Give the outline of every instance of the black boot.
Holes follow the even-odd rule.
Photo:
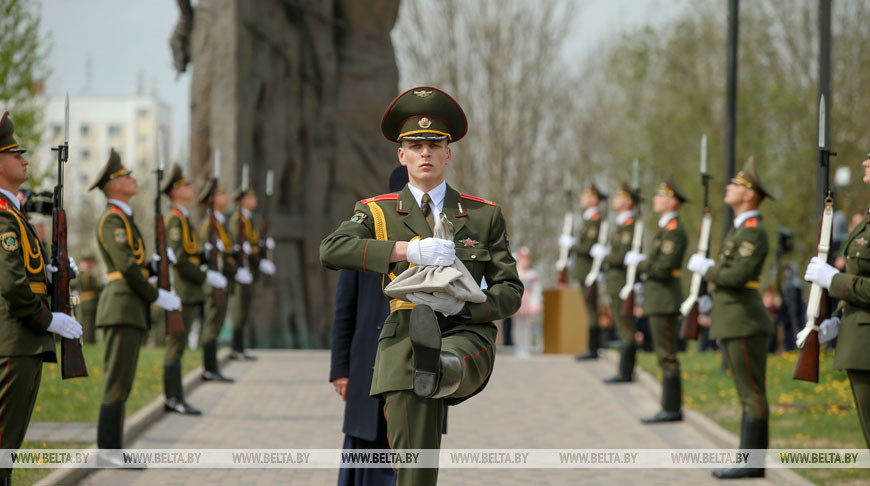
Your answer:
[[[201,415],[201,411],[193,407],[184,400],[181,373],[181,367],[180,363],[168,364],[164,366],[164,384],[166,399],[164,407],[165,411],[173,411],[181,414],[196,415]]]
[[[654,415],[650,417],[642,419],[642,422],[647,424],[680,421],[684,418],[681,411],[681,380],[679,375],[664,375],[662,385],[662,409]]]
[[[593,360],[598,359],[600,346],[600,327],[596,326],[589,327],[589,339],[588,350],[584,353],[575,356],[575,359],[579,361],[588,360]]]
[[[217,354],[217,342],[214,340],[203,342],[203,364],[204,368],[203,377],[203,381],[212,381],[226,383],[232,383],[234,380],[221,374],[218,367]]]
[[[604,383],[612,384],[621,383],[628,383],[633,381],[633,372],[635,365],[637,346],[633,343],[623,343],[620,348],[620,359],[618,369],[618,373],[612,377],[604,380]]]
[[[232,351],[229,359],[238,360],[247,360],[252,361],[257,360],[257,357],[249,354],[244,351],[244,334],[242,328],[233,328]]]
[[[414,390],[419,397],[430,397],[438,391],[441,372],[441,333],[437,318],[434,312],[428,305],[417,305],[411,312],[409,328],[409,336],[413,350]]]
[[[122,449],[122,444],[124,417],[124,402],[120,403],[103,403],[101,406],[98,420],[97,437],[97,444],[99,449]]]
[[[751,449],[761,449],[766,450],[768,446],[768,431],[769,425],[767,420],[752,418],[748,418],[744,415],[742,424],[740,448],[741,452]],[[765,458],[761,457],[756,460],[750,460],[750,464],[741,464],[734,468],[721,470],[714,470],[712,475],[720,479],[731,479],[765,477],[765,469],[762,462]]]

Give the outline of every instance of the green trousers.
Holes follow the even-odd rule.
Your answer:
[[[612,316],[612,320],[615,326],[620,339],[623,345],[631,345],[635,344],[636,324],[633,314],[628,316],[622,316],[623,301],[619,296],[619,289],[616,289],[616,292],[610,294],[610,307]]]
[[[677,357],[680,322],[678,315],[657,314],[647,315],[650,326],[652,337],[652,341],[659,365],[665,375],[680,376],[680,369]]]
[[[217,340],[225,319],[227,312],[229,295],[225,292],[223,294],[223,302],[215,302],[214,296],[214,292],[209,291],[207,294],[204,309],[204,320],[200,336],[200,343]]]
[[[766,333],[747,337],[722,339],[723,348],[726,355],[727,364],[732,376],[740,400],[742,411],[748,418],[767,421],[769,416],[769,407],[766,392],[766,365],[769,337]]]
[[[432,399],[418,397],[412,389],[384,393],[385,403],[384,412],[387,423],[387,434],[391,449],[440,449],[445,399]],[[442,339],[442,352],[447,352],[459,357],[462,361],[462,374],[459,388],[445,400],[467,397],[478,391],[491,375],[495,358],[495,349],[476,333],[464,332],[447,336]],[[416,486],[436,485],[439,469],[411,468],[397,468],[399,486],[411,485]]]
[[[105,375],[104,391],[102,400],[103,404],[121,403],[125,402],[130,394],[135,377],[140,347],[147,334],[145,330],[137,327],[120,325],[104,327],[105,353],[104,363]]]
[[[582,281],[580,287],[586,307],[588,317],[589,335],[589,349],[596,351],[600,348],[600,332],[598,318],[597,288],[592,296],[588,295],[588,289]]]
[[[42,355],[29,356],[0,357],[0,449],[18,449],[22,445],[34,408],[41,380],[43,361]],[[11,475],[12,469],[0,469],[0,479]]]
[[[870,449],[870,371],[866,370],[854,370],[850,369],[846,371],[850,381],[854,401],[855,399],[856,408],[865,440]]]
[[[196,303],[183,303],[181,309],[184,326],[184,333],[176,335],[168,335],[166,339],[166,351],[164,363],[166,365],[174,364],[180,362],[186,348],[189,334],[197,318],[201,318],[203,314],[203,302]]]
[[[236,301],[234,317],[234,330],[233,351],[244,352],[244,333],[249,321],[252,296],[252,289],[254,284],[248,285],[238,285],[236,288]]]
[[[75,308],[75,317],[81,324],[83,328],[83,333],[82,340],[86,343],[96,343],[96,330],[95,323],[98,300],[96,298],[92,298],[82,302],[77,306]]]

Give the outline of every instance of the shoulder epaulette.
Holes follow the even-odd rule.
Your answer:
[[[632,224],[634,222],[634,218],[633,217],[629,217],[623,224],[623,226],[627,226]]]
[[[592,221],[597,221],[600,219],[600,215],[597,213],[596,213],[592,215],[590,219]]]
[[[672,231],[676,229],[678,224],[676,219],[672,219],[667,223],[666,228],[667,230]]]
[[[460,194],[461,198],[481,203],[492,206],[496,206],[498,205],[494,202],[481,198],[478,197],[465,194]]]
[[[184,215],[183,214],[180,210],[176,208],[172,208],[172,214],[180,218],[183,218]]]
[[[112,212],[121,216],[125,216],[124,211],[119,208],[116,206],[110,206]]]
[[[372,202],[380,201],[385,200],[398,200],[398,193],[392,193],[390,194],[385,194],[361,200],[361,204],[368,204]]]
[[[758,219],[753,217],[753,218],[748,219],[744,225],[748,228],[756,228],[758,224]]]

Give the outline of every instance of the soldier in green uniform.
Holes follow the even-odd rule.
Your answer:
[[[509,246],[504,217],[495,203],[476,197],[461,194],[445,183],[445,171],[452,158],[448,143],[460,140],[467,132],[466,118],[459,105],[447,93],[431,87],[418,87],[401,94],[388,108],[381,124],[384,137],[400,144],[397,150],[399,162],[408,168],[409,182],[400,192],[373,197],[356,203],[352,216],[321,243],[321,262],[328,268],[381,273],[386,284],[411,265],[450,265],[458,257],[479,284],[484,276],[488,285],[485,303],[472,303],[425,294],[416,299],[431,306],[394,299],[390,300],[391,312],[381,329],[370,395],[384,398],[390,446],[397,449],[439,449],[444,406],[460,403],[483,389],[494,365],[496,328],[492,321],[511,315],[519,308],[523,290]],[[398,485],[428,485],[436,483],[438,469],[398,469]],[[454,241],[432,238],[434,223],[443,213],[454,227]]]
[[[96,321],[97,328],[103,328],[106,345],[104,367],[106,377],[97,430],[97,446],[102,449],[122,449],[122,440],[125,403],[133,386],[140,347],[146,336],[149,324],[149,307],[152,302],[164,310],[178,310],[181,305],[180,299],[170,292],[155,287],[147,281],[150,274],[143,241],[128,201],[138,193],[138,185],[130,170],[123,166],[119,154],[112,149],[107,162],[89,190],[100,189],[107,198],[107,207],[99,221],[96,234],[101,256],[106,267],[108,282],[99,300]]]
[[[250,282],[245,283],[237,278],[239,285],[236,302],[231,359],[242,360],[240,359],[253,360],[257,358],[244,352],[244,331],[250,317],[250,305],[252,301],[253,283],[257,280],[260,273],[274,275],[276,269],[273,262],[260,256],[261,244],[259,231],[252,221],[253,211],[258,207],[258,197],[253,190],[246,188],[240,188],[236,196],[237,210],[229,220],[229,231],[235,235],[236,243],[235,252],[241,251],[245,256],[244,261],[238,262],[239,269],[246,269],[252,277]]]
[[[741,402],[742,414],[740,449],[766,449],[768,445],[768,425],[769,409],[766,391],[766,363],[769,335],[774,332],[774,325],[759,292],[759,280],[769,248],[768,239],[758,208],[765,196],[773,199],[763,185],[757,172],[754,160],[750,160],[742,170],[727,185],[724,200],[734,211],[735,219],[716,261],[697,255],[690,257],[688,269],[705,277],[710,284],[714,285],[710,337],[721,340],[729,369],[732,375]],[[731,469],[714,471],[714,476],[725,479],[764,476],[764,468],[739,467]]]
[[[166,219],[167,245],[175,255],[173,266],[173,289],[182,301],[182,315],[185,330],[183,334],[169,335],[164,365],[164,387],[166,399],[165,410],[184,414],[199,415],[201,411],[193,407],[185,401],[183,394],[181,364],[181,358],[187,345],[188,335],[196,319],[202,320],[205,297],[204,283],[213,288],[224,289],[227,283],[226,278],[219,272],[201,269],[202,261],[198,236],[190,220],[188,207],[194,200],[196,195],[193,182],[184,177],[181,166],[174,164],[171,173],[162,190],[171,200],[172,208]]]
[[[98,300],[103,285],[97,275],[97,265],[96,258],[91,255],[86,255],[79,263],[80,270],[72,284],[78,295],[79,302],[75,309],[76,318],[83,325],[83,342],[88,343],[96,343],[96,328],[95,323]]]
[[[635,222],[634,206],[639,202],[639,194],[624,183],[621,188],[613,197],[612,206],[617,214],[609,248],[596,243],[591,250],[592,256],[605,255],[604,263],[607,267],[605,275],[606,286],[610,299],[611,314],[621,341],[620,348],[620,357],[617,374],[605,380],[606,383],[623,383],[632,382],[637,350],[635,319],[633,315],[623,315],[622,309],[623,305],[619,293],[626,281],[626,267],[624,263],[625,255],[631,248]]]
[[[593,258],[590,253],[592,246],[597,243],[602,219],[599,210],[599,204],[608,198],[593,184],[580,196],[580,204],[584,210],[583,217],[584,223],[576,242],[571,248],[571,252],[575,255],[575,261],[571,276],[580,286],[583,292],[588,316],[589,328],[588,336],[589,346],[586,352],[577,356],[576,359],[580,360],[597,359],[601,345],[601,330],[598,324],[598,311],[597,292],[585,286],[585,280],[592,267]]]
[[[819,331],[819,342],[827,342],[839,335],[833,369],[845,370],[849,378],[858,416],[866,443],[870,448],[870,355],[868,351],[870,347],[870,250],[867,245],[870,240],[870,214],[865,212],[863,219],[852,231],[845,243],[843,255],[847,258],[845,271],[841,272],[814,256],[806,270],[805,278],[808,282],[816,283],[829,290],[829,296],[842,300],[833,317],[822,322]],[[870,159],[863,161],[863,182],[870,185]]]
[[[16,195],[21,184],[29,180],[28,161],[23,155],[25,151],[14,138],[14,124],[6,111],[0,120],[0,272],[3,276],[0,280],[0,383],[0,449],[17,449],[22,445],[33,411],[41,380],[43,362],[57,362],[55,343],[52,333],[71,339],[81,337],[82,326],[72,317],[60,312],[51,312],[47,286],[49,282],[44,247],[35,229],[23,214]],[[0,469],[0,484],[11,484],[11,469]]]
[[[203,350],[204,380],[231,383],[234,379],[224,376],[219,370],[217,356],[217,339],[224,322],[230,296],[233,290],[230,279],[237,281],[239,272],[246,273],[247,269],[237,269],[235,256],[231,251],[233,247],[232,236],[225,226],[226,220],[224,213],[230,202],[229,195],[212,180],[206,184],[198,199],[201,204],[208,207],[208,215],[200,228],[200,238],[203,243],[203,253],[208,264],[213,250],[218,252],[218,267],[229,282],[220,298],[216,300],[214,291],[206,291],[205,310],[205,319],[202,333],[200,338]],[[212,229],[217,232],[216,248],[209,242]],[[245,280],[243,275],[240,279]]]
[[[663,409],[651,417],[643,419],[644,423],[670,422],[682,420],[681,406],[682,402],[680,371],[677,352],[680,323],[679,308],[683,299],[680,276],[688,241],[687,235],[678,217],[679,206],[688,200],[670,176],[659,187],[652,201],[654,213],[659,214],[658,228],[649,257],[629,250],[624,260],[626,265],[637,265],[638,272],[644,277],[643,304],[643,313],[649,320],[654,348],[663,374],[661,403]]]

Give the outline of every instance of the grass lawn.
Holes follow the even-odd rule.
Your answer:
[[[12,484],[18,485],[23,484],[34,484],[51,473],[56,469],[28,468],[14,468],[12,474]],[[86,448],[91,445],[84,446],[79,443],[47,442],[36,443],[36,442],[25,441],[22,445],[22,449],[65,449]]]
[[[83,349],[89,377],[61,380],[59,364],[48,364],[44,366],[41,384],[32,420],[36,422],[97,422],[104,384],[104,347],[100,344],[84,344]],[[126,408],[126,416],[129,417],[148,403],[163,394],[163,366],[165,347],[143,347],[140,351],[135,381]],[[201,364],[202,351],[186,349],[182,359],[182,374],[187,373]]]
[[[792,380],[798,354],[794,352],[787,352],[780,355],[768,355],[767,374],[767,394],[770,406],[770,447],[778,449],[818,448],[823,449],[862,449],[866,447],[855,410],[849,382],[845,372],[833,370],[833,353],[823,353],[820,362],[819,384]],[[741,413],[732,379],[729,373],[721,371],[721,352],[695,352],[695,343],[690,343],[690,350],[679,355],[682,376],[685,405],[699,411],[730,432],[739,436]],[[867,484],[870,474],[866,469],[794,469],[797,473],[816,483],[844,485],[851,484]],[[637,364],[661,381],[661,372],[653,353],[641,353]]]

